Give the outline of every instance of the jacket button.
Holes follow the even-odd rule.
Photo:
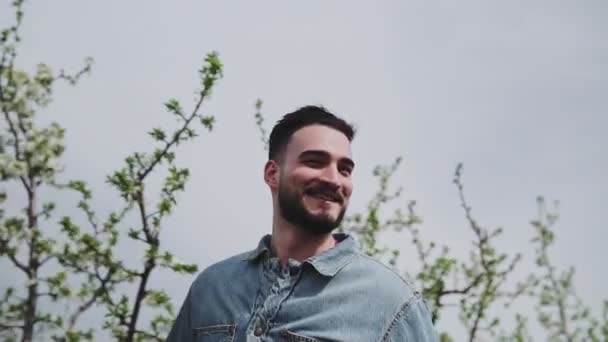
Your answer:
[[[257,337],[261,336],[263,333],[263,329],[259,326],[257,326],[254,330],[254,335]]]

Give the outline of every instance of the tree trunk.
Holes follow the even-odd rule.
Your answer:
[[[28,206],[27,211],[28,225],[28,229],[31,235],[29,242],[29,257],[28,268],[29,272],[28,277],[28,293],[25,305],[24,316],[24,322],[22,342],[29,342],[33,341],[34,327],[36,323],[37,311],[38,289],[38,278],[39,258],[37,247],[39,236],[36,232],[37,227],[36,200],[36,186],[32,176],[30,176],[30,183],[28,191]]]

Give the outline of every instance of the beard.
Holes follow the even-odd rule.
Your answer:
[[[339,226],[345,214],[346,206],[342,206],[339,213],[335,219],[328,214],[321,214],[315,215],[307,210],[303,203],[302,196],[299,196],[297,192],[291,191],[284,185],[280,183],[278,195],[279,208],[284,219],[306,231],[315,235],[325,235],[330,233]]]

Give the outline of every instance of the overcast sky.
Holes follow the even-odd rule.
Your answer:
[[[405,157],[394,183],[404,187],[403,207],[410,198],[418,201],[419,214],[425,219],[422,236],[451,246],[456,254],[465,256],[473,236],[468,229],[451,179],[457,163],[464,162],[466,192],[476,218],[485,226],[506,229],[500,245],[507,252],[521,251],[532,257],[530,220],[536,217],[536,195],[560,201],[560,220],[556,228],[558,241],[551,255],[559,266],[577,268],[576,285],[583,298],[598,312],[600,299],[608,298],[606,260],[608,173],[608,100],[608,1],[351,1],[261,2],[205,1],[28,1],[18,66],[31,70],[39,62],[75,70],[88,55],[96,59],[92,73],[76,88],[59,86],[53,104],[44,113],[44,120],[57,120],[67,129],[66,178],[86,179],[94,190],[96,207],[103,213],[117,208],[117,196],[104,184],[105,176],[120,166],[123,158],[135,149],[152,150],[146,131],[160,125],[171,128],[172,118],[164,112],[162,103],[173,96],[189,109],[197,84],[197,71],[206,52],[217,50],[225,66],[225,74],[204,111],[217,117],[216,128],[178,151],[180,165],[191,168],[192,177],[163,236],[164,245],[185,261],[198,263],[200,268],[255,246],[259,238],[270,231],[271,205],[269,192],[261,179],[265,156],[253,118],[255,100],[262,97],[267,120],[272,123],[285,113],[307,104],[322,104],[359,127],[352,151],[357,164],[351,213],[362,210],[376,187],[370,171],[377,163],[389,163],[397,156]],[[180,305],[193,278],[170,276],[158,280]],[[402,269],[417,270],[406,235],[396,242],[405,247]],[[456,318],[447,318],[438,325],[441,330],[458,331]],[[1,20],[5,27],[7,0],[3,1]]]

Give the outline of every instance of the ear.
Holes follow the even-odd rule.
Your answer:
[[[277,189],[279,185],[279,174],[280,172],[279,167],[276,161],[272,160],[268,160],[265,165],[264,170],[264,180],[267,185],[272,189]]]

